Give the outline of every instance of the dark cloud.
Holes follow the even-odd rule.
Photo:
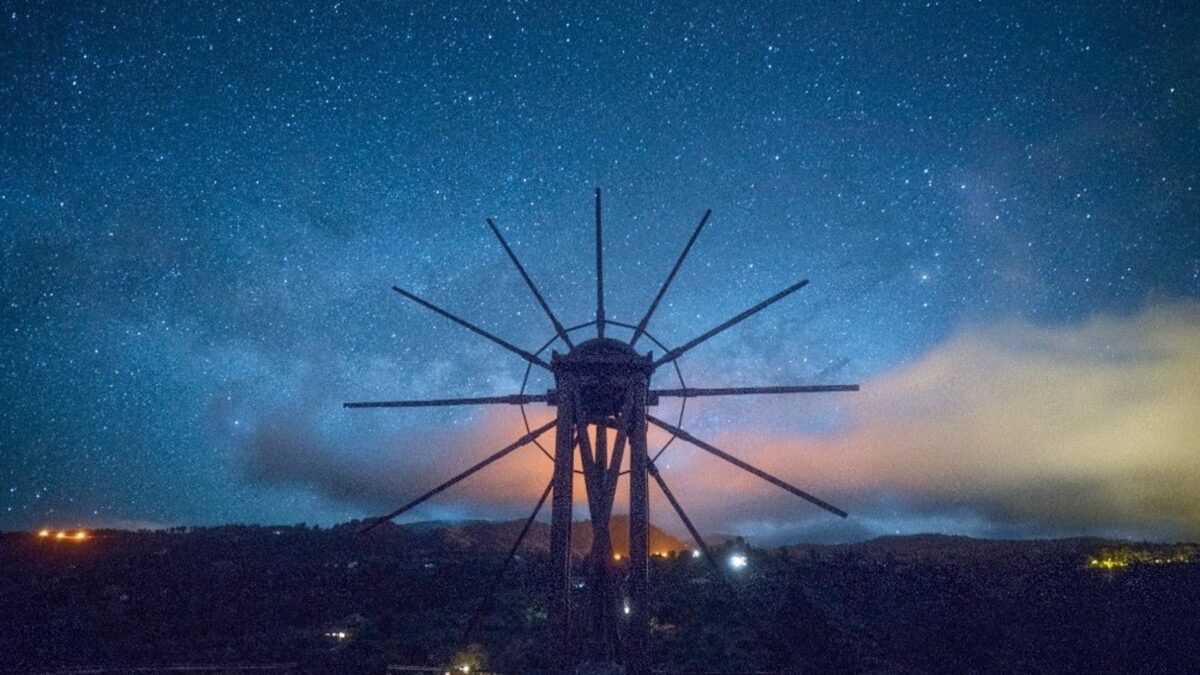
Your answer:
[[[325,499],[351,506],[367,516],[388,512],[454,476],[525,434],[518,417],[501,413],[484,415],[470,426],[457,428],[379,431],[333,435],[311,422],[322,414],[319,410],[296,407],[271,411],[258,419],[255,429],[240,441],[246,476],[254,482],[315,492]],[[525,510],[525,498],[538,495],[548,479],[551,463],[531,444],[508,455],[406,516],[407,520],[440,517],[512,517]],[[553,448],[553,431],[541,438],[545,446]],[[535,423],[544,424],[549,418],[543,415]]]

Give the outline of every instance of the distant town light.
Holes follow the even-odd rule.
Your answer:
[[[691,557],[694,558],[699,558],[701,555],[701,551],[698,549],[693,549],[691,553]]]
[[[622,558],[621,554],[617,553],[613,553],[613,560],[618,561],[620,561]]]
[[[729,564],[732,569],[744,569],[748,564],[748,560],[745,554],[732,554],[729,559]]]
[[[1134,566],[1147,565],[1185,564],[1194,562],[1197,558],[1198,551],[1193,547],[1178,547],[1173,550],[1169,549],[1140,549],[1126,546],[1118,548],[1102,550],[1098,556],[1088,558],[1088,567],[1110,571]]]
[[[53,537],[53,539],[61,541],[70,540],[80,542],[84,541],[90,538],[90,533],[85,530],[70,531],[64,530],[54,531],[48,528],[42,528],[36,534],[37,538],[47,539]]]

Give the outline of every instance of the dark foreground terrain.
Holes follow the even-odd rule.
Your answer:
[[[352,528],[230,527],[147,532],[95,531],[76,541],[71,535],[12,533],[0,536],[0,672],[54,672],[85,667],[129,668],[170,664],[297,664],[290,673],[384,673],[388,664],[452,666],[469,662],[504,672],[529,672],[541,666],[545,610],[540,592],[546,530],[536,529],[468,646],[462,632],[520,526],[516,523],[381,528],[363,537]],[[995,541],[936,536],[884,538],[859,544],[759,550],[726,543],[720,560],[742,552],[748,564],[737,571],[723,564],[728,585],[721,583],[705,560],[683,552],[654,558],[654,659],[660,671],[940,673],[988,672],[1195,673],[1200,666],[1200,553],[1195,546],[1135,545],[1097,540]],[[680,548],[670,537],[658,536],[651,548]]]

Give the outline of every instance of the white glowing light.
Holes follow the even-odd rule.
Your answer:
[[[747,557],[743,554],[735,554],[730,556],[729,561],[729,565],[734,569],[744,569],[748,564]]]
[[[697,549],[696,549],[692,551],[691,556],[694,558],[699,558],[701,555],[701,551]]]

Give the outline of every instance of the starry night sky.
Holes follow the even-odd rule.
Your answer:
[[[329,523],[385,512],[523,433],[515,408],[346,412],[341,401],[515,393],[525,369],[523,361],[395,295],[398,283],[528,349],[552,337],[551,328],[483,222],[493,216],[567,325],[588,321],[593,311],[592,188],[604,188],[609,317],[637,321],[706,207],[715,213],[649,328],[671,347],[804,277],[812,285],[681,359],[689,386],[861,382],[863,393],[689,403],[685,427],[853,512],[841,522],[750,478],[735,477],[682,443],[667,450],[667,476],[705,529],[771,538],[852,539],[888,532],[936,531],[998,536],[1092,533],[1168,538],[1200,536],[1200,394],[1200,7],[1194,3],[803,3],[55,3],[0,2],[0,393],[0,529],[79,524],[128,527],[235,522]],[[532,448],[501,475],[481,478],[415,512],[414,518],[522,517],[548,476],[550,464]],[[674,517],[656,500],[654,521],[677,532]]]

